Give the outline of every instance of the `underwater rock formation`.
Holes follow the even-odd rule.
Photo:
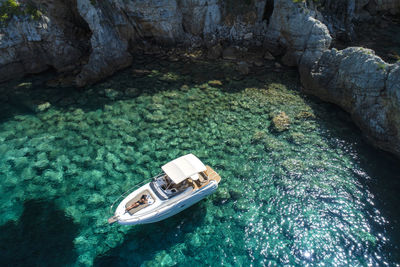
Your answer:
[[[277,132],[282,132],[289,129],[290,125],[290,120],[286,113],[285,112],[281,112],[274,116],[273,115],[272,121],[274,128]]]

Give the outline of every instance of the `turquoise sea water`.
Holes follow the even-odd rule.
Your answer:
[[[190,61],[185,63],[138,56],[134,66],[95,86],[79,90],[66,87],[46,87],[44,75],[1,85],[0,160],[0,266],[49,266],[72,265],[119,266],[278,266],[282,265],[335,266],[396,266],[400,261],[399,245],[400,241],[398,199],[400,168],[396,159],[367,145],[347,115],[333,106],[302,95],[296,71],[273,72],[268,66],[254,69],[252,74],[244,77],[237,74],[232,64]],[[222,176],[220,187],[216,193],[174,217],[158,223],[130,227],[107,224],[110,205],[121,193],[135,184],[160,172],[160,165],[187,153],[194,153]],[[284,111],[290,119],[289,129],[278,133],[272,124],[273,117]],[[50,102],[51,108],[41,112],[32,112],[36,103]]]

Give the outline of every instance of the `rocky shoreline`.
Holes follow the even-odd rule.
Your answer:
[[[339,51],[332,47],[332,41],[350,40],[356,36],[356,26],[386,13],[394,16],[400,13],[400,3],[394,0],[310,1],[276,0],[220,1],[215,0],[128,1],[111,0],[103,1],[77,0],[72,1],[54,0],[34,1],[43,16],[35,19],[26,15],[12,15],[0,26],[0,81],[5,81],[25,74],[42,72],[47,69],[55,69],[64,78],[52,82],[56,87],[66,81],[80,87],[96,82],[133,63],[135,53],[158,54],[171,60],[178,60],[183,52],[194,57],[199,56],[213,60],[220,58],[237,62],[236,69],[242,75],[246,75],[253,66],[260,67],[277,56],[284,65],[298,67],[305,92],[338,105],[349,113],[371,143],[400,157],[400,63],[389,64],[376,55],[373,50],[358,48],[348,48]],[[11,1],[23,7],[25,1]],[[280,70],[280,63],[272,63],[275,69]],[[1,0],[1,5],[9,1]]]

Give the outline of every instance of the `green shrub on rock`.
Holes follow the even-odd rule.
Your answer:
[[[5,23],[15,15],[18,15],[20,12],[19,3],[14,0],[8,0],[4,2],[3,2],[0,7],[0,23]]]
[[[8,24],[6,23],[11,20],[14,16],[29,16],[30,19],[34,20],[38,20],[44,14],[31,2],[26,3],[28,4],[21,4],[15,0],[5,0],[0,6],[0,25]]]

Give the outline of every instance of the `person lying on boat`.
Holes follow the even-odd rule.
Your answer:
[[[126,208],[126,211],[130,211],[130,210],[135,208],[141,205],[148,204],[152,204],[153,202],[153,201],[150,197],[149,195],[144,195],[146,194],[142,195],[140,199],[136,202],[131,204],[131,205]],[[150,199],[150,201],[148,200]]]

